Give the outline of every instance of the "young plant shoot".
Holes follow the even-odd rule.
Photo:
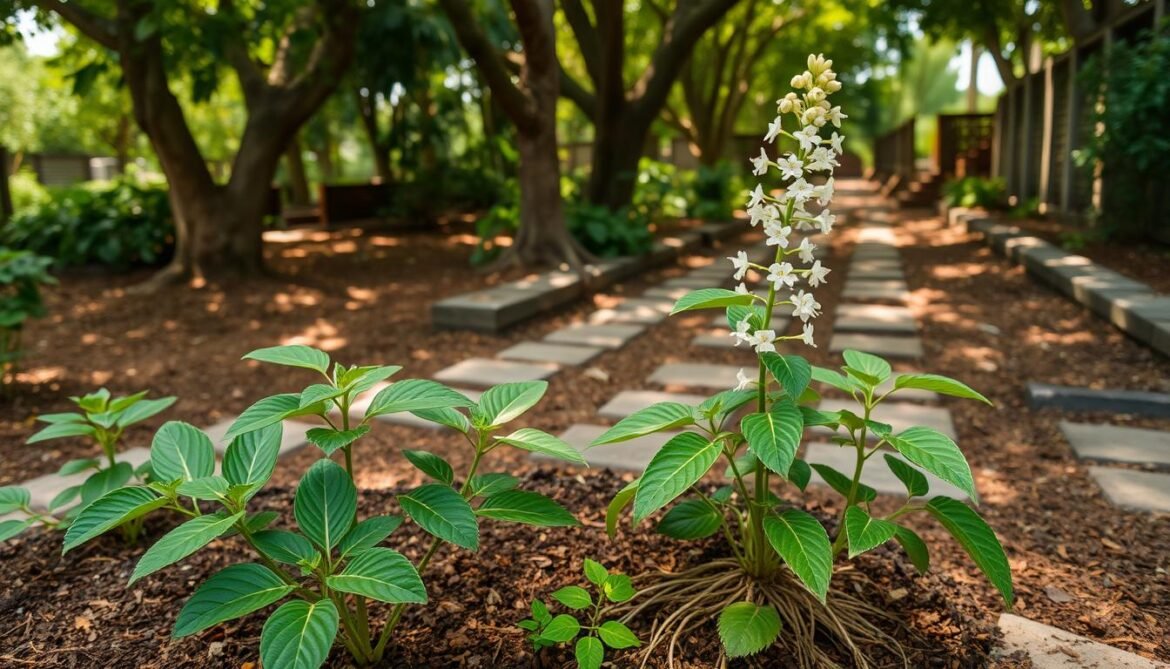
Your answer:
[[[254,561],[231,565],[206,580],[179,611],[173,636],[187,636],[283,601],[267,619],[260,639],[260,659],[264,667],[311,669],[323,665],[335,643],[343,646],[357,665],[380,662],[407,606],[429,601],[422,576],[438,551],[445,546],[475,551],[479,548],[479,519],[516,522],[545,527],[578,525],[574,516],[550,498],[517,488],[520,480],[506,473],[482,473],[483,458],[496,449],[509,446],[585,464],[578,452],[557,438],[529,427],[504,433],[504,427],[534,406],[548,389],[545,382],[503,384],[485,391],[478,403],[432,380],[401,380],[379,389],[360,413],[354,408],[359,396],[372,391],[401,369],[396,366],[347,366],[332,362],[325,352],[305,346],[282,346],[252,351],[245,359],[312,370],[322,377],[298,393],[284,393],[262,399],[244,411],[229,429],[220,475],[215,473],[215,453],[210,437],[187,423],[169,422],[157,432],[151,450],[152,482],[115,489],[83,509],[65,535],[65,551],[155,510],[166,510],[185,519],[144,553],[130,577],[131,583],[184,559],[217,538],[235,535],[253,551]],[[395,515],[359,516],[354,473],[361,461],[359,445],[376,418],[404,411],[455,430],[465,437],[473,459],[460,477],[443,457],[423,451],[404,451],[403,456],[433,481],[396,496],[405,515],[432,537],[425,551],[415,562],[383,544],[405,519]],[[282,448],[282,420],[315,417],[324,423],[306,434],[325,456],[311,466],[297,485],[293,506],[295,528],[276,528],[277,512],[250,509],[249,503],[270,479]]]
[[[795,667],[829,666],[842,655],[858,666],[869,666],[865,649],[898,644],[875,624],[890,617],[846,589],[830,590],[835,564],[896,540],[920,570],[928,568],[928,550],[918,535],[900,521],[913,514],[931,515],[956,538],[1010,606],[1013,597],[1011,576],[1004,551],[991,529],[963,500],[931,496],[925,471],[959,488],[973,503],[978,498],[966,458],[950,438],[925,426],[896,431],[872,418],[881,402],[909,388],[988,402],[982,395],[956,380],[930,374],[892,375],[890,365],[876,356],[846,350],[842,373],[814,367],[802,356],[782,350],[786,343],[815,346],[813,320],[821,310],[814,293],[831,271],[813,256],[816,247],[802,231],[830,234],[836,219],[829,209],[834,189],[833,173],[844,139],[837,131],[846,116],[828,100],[841,87],[828,59],[810,55],[807,70],[791,79],[794,90],[778,100],[778,112],[763,141],[784,141],[793,150],[773,158],[764,149],[751,160],[757,177],[777,172],[785,189],[779,193],[757,184],[746,204],[751,226],[761,225],[774,254],[769,265],[754,264],[743,250],[730,258],[738,289],[699,289],[679,299],[672,312],[724,308],[733,338],[755,349],[759,363],[753,375],[740,370],[738,386],[708,399],[696,407],[666,401],[634,413],[600,436],[594,445],[617,443],[656,432],[679,431],[654,456],[641,476],[615,496],[606,521],[612,535],[622,510],[629,505],[636,524],[683,498],[662,517],[657,530],[680,541],[722,536],[728,556],[645,586],[639,599],[613,608],[624,622],[645,611],[660,616],[645,649],[646,658],[665,642],[670,664],[679,640],[699,616],[716,614],[722,646],[729,657],[748,656],[781,642]],[[796,457],[804,430],[815,425],[837,432],[831,441],[856,454],[854,470],[844,473]],[[861,481],[865,466],[886,466],[906,485],[908,501],[891,514],[879,515],[870,506],[877,493]],[[814,471],[845,499],[833,534],[798,502]],[[828,412],[810,408],[820,397],[809,386],[813,380],[837,389],[857,400],[857,410]],[[786,336],[772,328],[774,312],[781,306],[803,323],[800,334]],[[710,495],[699,482],[722,460],[730,483]],[[742,283],[750,269],[766,277],[766,294],[757,294]],[[830,654],[820,639],[830,638],[838,651]],[[743,409],[751,410],[735,425],[732,418]]]

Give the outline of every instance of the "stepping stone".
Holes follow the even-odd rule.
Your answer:
[[[856,453],[854,449],[829,443],[811,443],[805,446],[803,458],[810,464],[818,464],[827,465],[850,477],[855,469]],[[883,494],[906,497],[906,487],[890,470],[883,457],[876,455],[868,460],[863,470],[861,481]],[[968,499],[968,495],[958,487],[916,467],[925,475],[929,483],[929,491],[925,497],[945,496],[963,500]],[[815,469],[811,479],[818,484],[825,484]],[[891,451],[890,454],[905,461],[900,455]]]
[[[1167,669],[1168,665],[1156,662],[1126,651],[1121,650],[1063,630],[1008,613],[1002,613],[997,624],[1002,634],[1005,654],[1025,652],[1036,669]]]
[[[297,421],[282,421],[282,437],[279,455],[284,456],[309,444],[306,436],[308,430],[317,426]],[[218,455],[223,455],[230,443],[225,437],[230,427],[236,420],[237,416],[231,416],[201,430],[209,436]]]
[[[911,310],[905,307],[863,304],[843,304],[838,306],[833,323],[833,331],[878,332],[915,334],[917,330],[917,323]]]
[[[627,298],[617,305],[616,308],[623,309],[647,309],[654,310],[667,315],[671,312],[676,300],[668,298],[659,298],[650,297],[646,298]]]
[[[437,372],[433,378],[440,381],[484,387],[505,383],[546,379],[553,375],[558,369],[557,365],[542,363],[529,363],[481,358],[469,358]]]
[[[877,300],[901,302],[907,302],[910,295],[907,289],[893,286],[885,286],[878,284],[867,284],[849,283],[842,294],[845,299],[862,300]]]
[[[956,434],[950,411],[944,408],[926,406],[893,400],[887,400],[879,405],[871,416],[873,420],[891,425],[896,434],[912,426],[922,426],[934,429],[955,440]],[[827,412],[846,410],[858,413],[858,406],[854,401],[834,399],[825,399],[820,402],[819,409]],[[820,432],[832,432],[826,427],[815,427],[809,429]]]
[[[690,345],[696,347],[710,348],[739,351],[748,356],[754,357],[755,353],[751,347],[743,343],[735,347],[737,340],[730,336],[730,330],[722,329],[724,330],[713,330],[703,334],[698,335],[691,340]]]
[[[873,244],[896,246],[897,242],[897,237],[893,230],[887,227],[877,226],[869,226],[859,229],[857,237],[858,246]]]
[[[1056,408],[1066,411],[1090,411],[1134,414],[1155,417],[1170,417],[1170,394],[1112,389],[1096,389],[1053,385],[1038,383],[1028,383],[1027,390],[1030,405],[1037,408]]]
[[[623,391],[617,394],[598,410],[598,415],[607,418],[621,419],[637,411],[661,402],[676,402],[691,406],[697,406],[708,398],[702,395],[645,390],[633,390],[631,391]]]
[[[864,289],[869,290],[881,288],[904,292],[908,292],[909,288],[905,281],[896,279],[870,280],[855,280],[851,278],[845,283],[845,292],[855,289]]]
[[[884,269],[857,269],[850,267],[847,274],[849,281],[859,281],[868,282],[894,280],[905,281],[905,275],[903,270],[899,267],[895,267]]]
[[[667,315],[658,310],[644,307],[620,307],[601,309],[592,313],[588,318],[588,322],[595,325],[614,324],[628,324],[651,325],[659,323],[666,319]]]
[[[645,290],[641,295],[645,298],[662,298],[676,301],[680,298],[690,293],[693,289],[682,287],[676,287],[672,288],[664,287],[656,287]]]
[[[677,433],[657,433],[622,442],[595,447],[589,447],[590,443],[608,429],[604,426],[583,424],[574,424],[561,434],[560,438],[581,452],[591,467],[625,470],[639,472],[643,471],[653,457],[664,444]],[[539,460],[550,460],[548,456],[533,454],[533,458]]]
[[[80,485],[93,474],[93,469],[66,476],[59,476],[54,472],[17,484],[29,490],[30,496],[30,507],[34,509],[46,509],[52,500],[60,493],[66,489],[75,486]],[[135,469],[150,460],[150,449],[143,447],[134,447],[119,453],[116,457],[117,461],[130,463]],[[19,518],[24,516],[13,516]]]
[[[1060,421],[1060,428],[1079,458],[1108,462],[1151,464],[1170,466],[1170,432],[1156,430],[1078,423],[1067,421]]]
[[[697,289],[715,287],[710,279],[703,277],[693,277],[687,276],[670,279],[662,283],[661,286],[666,287],[677,287],[693,289]]]
[[[536,275],[491,288],[455,296],[435,302],[431,308],[432,322],[436,327],[494,332],[531,317],[547,309],[567,303],[577,298],[584,291],[584,283],[577,273],[555,271]]]
[[[1107,499],[1116,506],[1141,511],[1170,512],[1170,474],[1104,467],[1090,466],[1089,473],[1102,489]]]
[[[517,344],[497,354],[500,359],[540,362],[547,362],[562,365],[574,366],[583,364],[601,353],[602,348],[565,345],[529,341]]]
[[[853,349],[874,354],[882,357],[903,358],[921,358],[924,354],[921,341],[918,337],[904,337],[883,335],[853,334],[833,334],[830,344],[830,351],[836,352]]]
[[[732,365],[728,365],[697,363],[667,363],[660,366],[649,378],[649,382],[667,386],[676,386],[711,389],[721,391],[733,388],[738,385],[737,374],[741,367]]]
[[[577,323],[548,334],[544,339],[548,342],[592,346],[614,349],[620,348],[645,330],[644,326],[629,324],[593,324]]]

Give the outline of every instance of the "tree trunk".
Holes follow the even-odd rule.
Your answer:
[[[292,200],[292,204],[302,206],[310,204],[311,200],[310,189],[303,160],[301,143],[295,134],[285,152],[285,163],[289,178]]]
[[[582,251],[566,228],[560,189],[560,173],[555,130],[555,105],[539,132],[517,134],[517,146],[519,155],[518,174],[520,189],[520,224],[511,248],[502,261],[512,260],[525,264],[556,264],[566,261],[573,265],[582,264]]]
[[[591,171],[588,192],[588,201],[615,211],[631,204],[638,172],[638,164],[643,152],[650,123],[644,122],[628,110],[610,117],[606,123],[597,123],[592,148]]]
[[[6,222],[13,212],[13,208],[11,200],[9,185],[8,154],[4,147],[0,146],[0,223]]]

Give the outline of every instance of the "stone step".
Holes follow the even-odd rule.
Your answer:
[[[851,477],[856,465],[856,453],[853,449],[830,443],[809,443],[804,448],[803,458],[810,464],[820,464],[830,466],[845,475]],[[867,461],[862,474],[861,481],[883,494],[906,497],[906,487],[893,473],[882,456],[876,455]],[[944,496],[964,500],[968,499],[968,495],[959,488],[929,473],[918,469],[927,477],[929,484],[929,491],[925,498]],[[824,480],[813,470],[813,481],[822,484]],[[891,451],[891,455],[905,461],[900,455]]]
[[[676,301],[693,291],[694,289],[682,287],[663,287],[659,286],[645,290],[641,295],[645,298],[661,298]]]
[[[927,406],[899,401],[885,401],[876,408],[871,416],[873,420],[891,425],[895,433],[900,432],[910,427],[919,426],[931,428],[940,432],[954,440],[956,435],[950,411],[944,408]],[[818,408],[824,411],[833,411],[848,410],[859,414],[859,406],[851,400],[823,399]],[[825,427],[815,427],[810,429],[817,432],[831,432]]]
[[[437,372],[433,378],[443,382],[468,385],[478,387],[488,387],[503,383],[538,380],[547,379],[557,372],[558,367],[554,364],[540,363],[528,363],[481,358],[469,358]]]
[[[702,276],[698,277],[686,276],[666,280],[660,286],[670,288],[682,287],[680,288],[696,289],[716,287],[712,283],[711,279]]]
[[[866,282],[896,280],[905,282],[905,272],[899,267],[895,267],[884,269],[858,269],[850,267],[847,271],[848,281],[862,281]]]
[[[731,389],[738,385],[737,374],[740,369],[746,369],[739,366],[701,363],[667,363],[660,366],[649,378],[648,382],[668,386],[675,386],[695,388],[705,388],[719,391]],[[749,375],[753,372],[748,370]]]
[[[1170,466],[1170,432],[1155,430],[1060,421],[1060,428],[1079,458],[1107,462],[1147,464]]]
[[[1005,655],[1020,652],[1026,653],[1036,669],[1170,669],[1170,665],[1153,661],[1132,653],[1118,649],[1060,629],[1008,613],[1002,613],[997,624],[1003,636],[1002,642]]]
[[[587,319],[589,323],[594,325],[615,324],[626,324],[651,325],[659,323],[666,319],[667,315],[656,309],[641,307],[628,307],[619,305],[618,307],[601,309],[594,312]]]
[[[632,324],[595,324],[577,323],[548,334],[544,339],[548,342],[602,347],[612,349],[620,348],[644,331],[645,327]]]
[[[1102,489],[1107,499],[1116,506],[1139,511],[1170,512],[1170,474],[1107,467],[1089,466],[1089,473]]]
[[[875,285],[858,283],[849,283],[841,295],[848,300],[869,300],[876,301],[905,302],[909,300],[910,294],[908,290],[892,286]]]
[[[647,309],[656,311],[665,315],[670,313],[676,301],[675,299],[658,297],[640,297],[636,298],[628,298],[619,303],[615,308],[624,309]]]
[[[642,472],[655,454],[675,433],[657,433],[622,442],[595,447],[588,446],[609,428],[605,426],[584,424],[574,424],[561,434],[560,438],[580,452],[591,467]],[[546,456],[534,453],[533,458],[539,460],[551,460]]]
[[[1170,417],[1170,394],[1116,389],[1102,389],[1062,386],[1030,382],[1027,386],[1028,402],[1035,408],[1055,408],[1066,411],[1090,411],[1133,414],[1156,417]]]
[[[833,323],[833,331],[901,333],[913,334],[917,332],[917,323],[912,311],[906,307],[896,306],[845,303],[838,306]]]
[[[504,350],[497,354],[499,358],[507,360],[554,363],[559,365],[576,366],[587,362],[603,352],[602,348],[594,347],[578,346],[541,342],[525,341]]]
[[[17,484],[20,487],[26,488],[30,494],[30,507],[39,510],[47,509],[51,501],[60,493],[70,487],[80,485],[93,474],[94,470],[88,470],[67,476],[59,476],[54,472]],[[150,459],[150,449],[143,447],[134,447],[119,453],[116,458],[118,462],[126,462],[136,469]]]
[[[691,406],[697,406],[707,399],[707,396],[694,394],[676,393],[648,390],[627,390],[617,394],[598,410],[598,415],[606,418],[621,419],[635,412],[655,404],[663,402],[676,402]]]
[[[830,351],[837,352],[851,349],[869,353],[886,358],[921,358],[925,354],[920,338],[914,337],[883,335],[876,335],[857,333],[835,333],[830,342]]]

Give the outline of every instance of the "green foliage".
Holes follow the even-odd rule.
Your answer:
[[[610,572],[598,562],[586,558],[583,570],[593,592],[584,587],[573,585],[564,587],[552,593],[551,597],[562,606],[573,612],[554,616],[542,600],[534,600],[531,605],[531,617],[520,621],[517,626],[526,632],[536,651],[574,641],[574,655],[579,669],[599,669],[604,661],[606,648],[617,650],[640,647],[641,642],[631,630],[618,620],[603,620],[606,604],[627,602],[636,595],[627,576]]]
[[[39,318],[46,314],[40,291],[42,286],[57,283],[47,271],[53,259],[39,256],[29,251],[17,251],[0,247],[0,384],[6,384],[15,368],[16,363],[23,354],[22,337],[24,322],[31,318]]]
[[[999,178],[985,178],[972,176],[950,181],[944,184],[943,188],[944,198],[948,206],[990,209],[1002,209],[1007,203],[1006,186],[1003,180]]]
[[[52,192],[40,183],[34,171],[27,168],[22,168],[9,177],[9,188],[14,213],[18,215],[30,209],[43,208],[52,201]]]
[[[119,180],[111,183],[62,188],[53,192],[51,201],[28,209],[14,217],[0,232],[0,243],[53,258],[61,266],[105,265],[120,269],[143,265],[158,265],[169,259],[174,243],[174,231],[166,189],[139,185],[129,180]]]
[[[301,391],[259,399],[230,426],[221,476],[214,474],[214,455],[209,437],[187,423],[169,422],[157,432],[151,451],[151,476],[142,484],[123,486],[124,480],[79,512],[65,539],[66,552],[111,529],[141,522],[148,513],[161,509],[186,520],[147,549],[131,575],[131,583],[177,563],[223,535],[238,534],[255,554],[255,561],[230,565],[201,584],[177,615],[175,637],[192,634],[284,601],[268,618],[261,633],[260,656],[266,667],[321,667],[335,643],[341,643],[359,665],[379,662],[406,606],[429,601],[423,575],[432,556],[444,545],[477,551],[480,518],[546,527],[579,525],[575,517],[555,501],[537,493],[515,489],[519,481],[506,474],[478,472],[486,454],[509,444],[581,462],[579,454],[552,436],[527,427],[502,437],[495,433],[536,405],[548,387],[544,382],[506,384],[485,391],[479,404],[431,380],[405,380],[392,383],[372,398],[364,416],[352,411],[356,399],[401,369],[396,366],[347,366],[331,361],[327,353],[305,346],[280,346],[252,351],[246,359],[302,369],[320,377]],[[404,515],[434,538],[417,564],[383,544],[403,522],[403,517],[384,515],[359,518],[358,492],[353,477],[360,458],[357,449],[375,417],[400,411],[433,418],[463,433],[473,452],[469,469],[459,477],[440,456],[413,450],[403,456],[435,480],[397,496]],[[302,475],[292,504],[297,531],[264,529],[278,517],[275,512],[249,509],[253,497],[269,482],[279,454],[283,419],[316,416],[322,421],[311,440],[325,452],[341,454],[344,466],[327,457],[318,460]],[[144,418],[143,397],[112,399],[105,390],[76,400],[88,416],[61,414],[44,418],[50,424],[38,437],[119,430],[127,417]],[[615,574],[601,588],[610,601],[623,601],[634,595],[628,579]],[[379,602],[393,607],[379,635],[373,635],[367,608]],[[26,509],[28,496],[17,490],[0,489],[0,509]],[[629,641],[620,630],[609,628],[596,634],[613,648]],[[553,635],[577,635],[576,621],[562,619],[545,632]]]
[[[681,218],[687,214],[688,204],[685,195],[687,191],[682,175],[674,165],[644,157],[639,160],[638,170],[633,197],[631,203],[632,220],[658,223],[668,219]]]
[[[741,193],[733,189],[734,168],[726,161],[721,161],[713,166],[700,165],[695,173],[692,185],[693,198],[689,204],[687,214],[694,218],[717,221],[725,221],[731,218],[735,204],[733,200]]]
[[[615,212],[602,206],[585,203],[568,203],[565,208],[566,224],[570,232],[588,251],[602,258],[639,255],[649,250],[652,240],[647,217],[637,209],[622,209]],[[642,203],[647,209],[651,205]]]

